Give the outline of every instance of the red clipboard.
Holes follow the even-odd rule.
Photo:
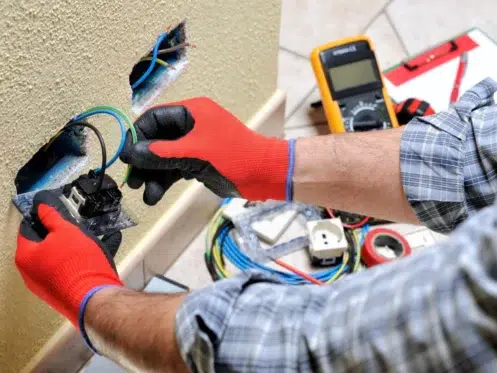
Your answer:
[[[399,86],[435,68],[455,59],[459,59],[462,53],[471,51],[479,46],[469,35],[465,34],[439,45],[430,50],[426,51],[410,60],[402,63],[397,67],[385,73],[384,76],[395,86]]]

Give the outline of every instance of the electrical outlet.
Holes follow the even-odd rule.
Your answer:
[[[307,225],[310,243],[309,251],[312,258],[319,260],[327,260],[331,258],[335,258],[343,255],[348,248],[348,243],[344,231],[342,223],[340,218],[336,218],[332,219],[328,219],[312,221],[308,222]]]
[[[55,136],[40,148],[26,164],[21,167],[15,179],[16,193],[12,198],[12,202],[27,221],[42,229],[33,218],[31,213],[34,197],[39,190],[51,190],[59,197],[79,224],[98,236],[128,228],[136,225],[132,218],[121,208],[121,193],[116,184],[109,176],[105,175],[102,194],[88,193],[89,176],[82,171],[88,162],[87,147],[88,137],[86,131],[82,128],[76,127]],[[73,180],[77,174],[81,174],[77,179]]]
[[[85,207],[87,208],[90,201],[78,202],[78,206],[72,198],[67,198],[64,194],[64,189],[74,185],[68,184],[65,186],[50,190],[59,197],[79,224],[83,226],[95,235],[99,236],[112,233],[121,230],[135,226],[136,223],[121,207],[119,203],[113,211],[108,210],[100,214],[87,215],[86,217],[81,216],[82,211],[85,211]],[[31,214],[34,197],[38,191],[15,195],[12,200],[19,211],[28,222],[35,223]],[[107,189],[103,192],[107,195]],[[102,199],[97,202],[101,203]],[[70,192],[74,190],[72,188]]]

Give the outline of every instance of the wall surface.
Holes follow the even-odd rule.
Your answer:
[[[166,1],[98,0],[27,0],[23,1],[5,0],[0,3],[0,31],[1,35],[0,52],[0,158],[3,164],[0,176],[0,188],[4,191],[0,199],[1,230],[0,239],[3,244],[0,250],[0,369],[2,373],[18,372],[57,329],[63,320],[27,291],[14,265],[15,242],[20,216],[9,200],[15,191],[13,180],[18,170],[70,117],[93,105],[111,104],[131,113],[128,75],[133,65],[153,44],[157,35],[170,25],[187,18],[188,38],[198,46],[189,51],[189,68],[158,101],[165,102],[198,95],[207,95],[217,100],[244,120],[249,119],[275,90],[280,5],[278,0],[170,0]],[[125,207],[141,224],[124,232],[124,243],[117,261],[128,254],[154,223],[174,202],[184,189],[184,184],[174,187],[156,208],[146,208],[141,201],[141,192],[125,190]],[[93,122],[99,126],[111,151],[117,147],[119,137],[116,124],[104,119],[98,119]],[[124,175],[124,165],[117,163],[109,170],[112,176],[119,179]],[[97,165],[99,149],[92,146],[92,164]]]

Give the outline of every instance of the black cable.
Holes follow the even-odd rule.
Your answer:
[[[96,192],[99,193],[102,187],[105,175],[106,166],[107,160],[106,147],[102,136],[100,132],[96,127],[91,124],[84,122],[68,122],[63,128],[60,132],[66,131],[71,128],[77,126],[82,126],[91,129],[97,136],[101,146],[101,150],[102,160],[101,170],[99,175],[99,179]]]
[[[348,243],[348,251],[349,255],[348,256],[348,268],[347,273],[351,274],[354,270],[354,267],[356,259],[358,248],[356,247],[356,243],[352,233],[347,229],[344,230],[344,231],[346,239]]]
[[[223,266],[225,266],[224,255],[224,251],[223,253],[224,247],[224,242],[228,236],[230,231],[233,229],[234,229],[234,225],[230,220],[226,220],[222,225],[223,228],[227,228],[229,229],[228,234],[224,235],[223,238],[220,243],[220,256]]]
[[[213,281],[215,281],[219,280],[219,278],[213,266],[212,255],[211,253],[210,255],[210,259],[208,253],[205,253],[204,256],[205,263],[209,273]]]

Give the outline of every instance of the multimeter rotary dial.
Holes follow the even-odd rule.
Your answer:
[[[380,114],[380,109],[376,103],[368,102],[363,102],[361,101],[350,110],[349,125],[348,131],[365,131],[373,129],[383,129],[385,126],[384,120]]]

